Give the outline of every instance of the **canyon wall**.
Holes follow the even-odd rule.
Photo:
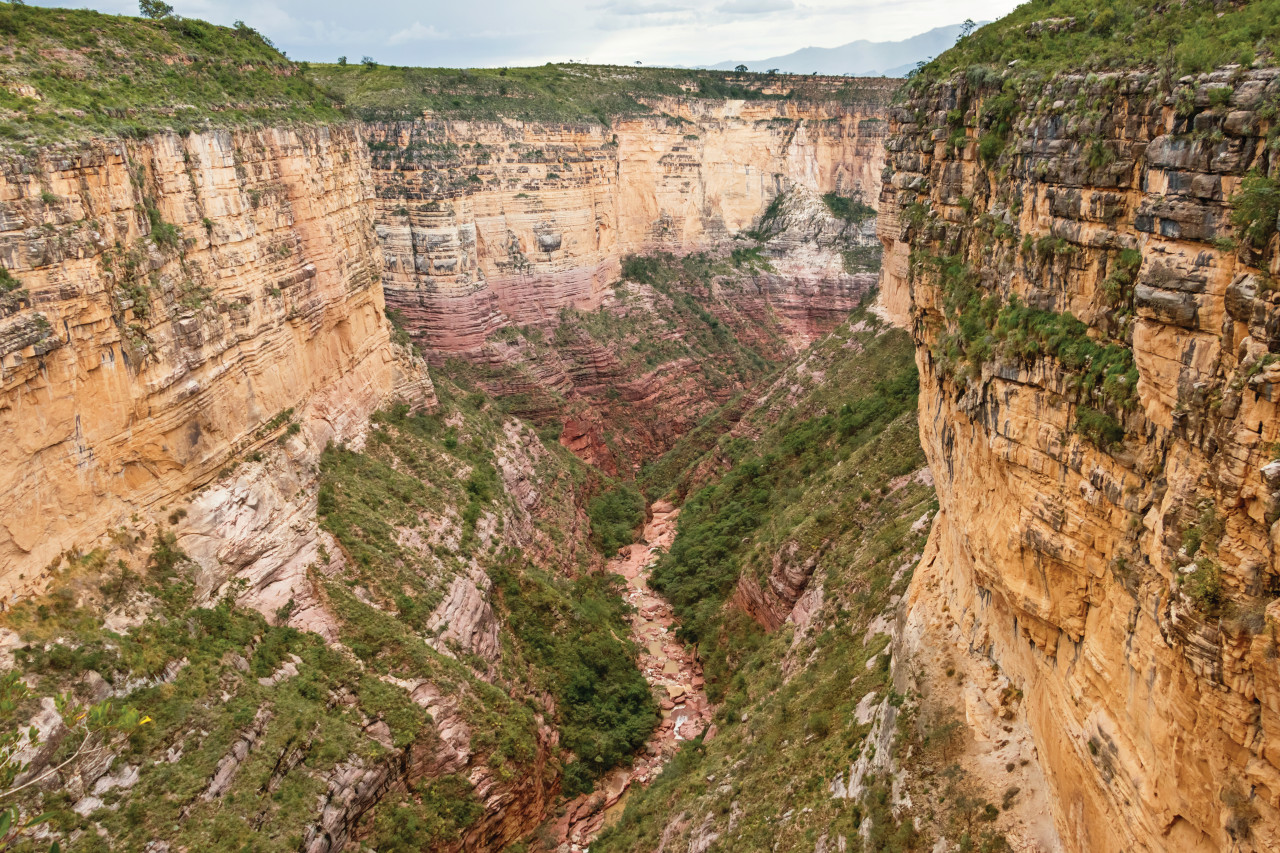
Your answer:
[[[619,280],[622,255],[658,251],[681,253],[716,247],[756,223],[774,198],[792,186],[875,199],[879,193],[887,101],[897,81],[858,81],[858,95],[834,99],[715,100],[694,97],[653,99],[649,115],[613,118],[610,125],[514,121],[459,121],[424,116],[412,121],[371,123],[368,127],[378,199],[378,231],[387,265],[382,279],[389,306],[403,314],[405,324],[435,360],[459,353],[477,356],[491,333],[509,325],[553,325],[561,308],[597,309],[607,289]],[[850,81],[830,80],[832,91]]]
[[[391,347],[380,287],[382,258],[372,225],[373,186],[367,149],[356,125],[328,127],[159,135],[140,142],[106,141],[44,148],[31,155],[8,154],[0,167],[0,257],[8,274],[0,284],[0,431],[11,438],[0,451],[0,592],[7,596],[43,587],[42,569],[68,550],[88,548],[107,532],[208,482],[229,459],[304,428],[313,447],[359,437],[372,410],[398,394],[424,406],[432,396],[423,366]]]
[[[1280,299],[1275,207],[1266,202],[1280,167],[1274,144],[1280,73],[1236,68],[1175,81],[1154,73],[1058,75],[1049,79],[973,75],[919,86],[895,113],[879,219],[886,307],[915,336],[921,385],[920,429],[942,504],[911,596],[909,620],[951,632],[958,649],[1017,688],[1053,793],[1055,819],[1064,845],[1073,850],[1266,850],[1280,846],[1280,562],[1280,462],[1276,462],[1280,427]]]

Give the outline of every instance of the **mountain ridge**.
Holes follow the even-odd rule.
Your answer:
[[[876,42],[861,39],[831,48],[810,46],[785,54],[755,61],[728,60],[704,67],[710,70],[732,70],[743,63],[752,71],[775,69],[783,73],[804,74],[809,73],[899,77],[904,76],[920,61],[927,61],[951,47],[960,35],[964,24],[958,23],[932,29],[903,40]]]

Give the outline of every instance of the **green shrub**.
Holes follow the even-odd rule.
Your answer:
[[[1111,271],[1102,284],[1102,290],[1108,305],[1113,308],[1127,305],[1131,300],[1133,289],[1142,260],[1141,252],[1131,249],[1125,249],[1120,253]]]
[[[1212,560],[1205,556],[1197,560],[1195,569],[1181,578],[1181,589],[1207,617],[1216,617],[1220,612],[1225,599],[1220,569]]]
[[[1237,228],[1240,239],[1255,249],[1263,249],[1277,231],[1277,221],[1280,216],[1280,183],[1253,170],[1244,178],[1240,189],[1231,199],[1232,204],[1231,221]]]
[[[577,758],[565,768],[564,792],[568,797],[590,790],[596,778],[629,758],[646,741],[659,717],[649,686],[636,665],[636,651],[628,638],[627,607],[621,598],[622,582],[617,576],[590,574],[571,582],[555,578],[526,565],[504,562],[490,570],[508,624],[526,658],[535,666],[544,687],[554,695],[562,745]]]
[[[833,192],[824,194],[822,198],[825,205],[833,216],[853,224],[858,225],[876,215],[875,208],[864,203],[860,195],[852,197],[845,197]]]
[[[1087,406],[1079,406],[1076,413],[1076,432],[1083,436],[1100,449],[1107,450],[1122,443],[1125,436],[1125,429],[1114,417]]]
[[[1096,401],[1116,409],[1128,411],[1136,407],[1138,374],[1131,349],[1120,344],[1102,343],[1089,336],[1089,327],[1069,313],[1063,314],[1028,307],[1015,296],[1000,311],[994,327],[994,333],[1005,353],[1029,361],[1045,355],[1055,358],[1071,375],[1073,383],[1085,401]]]
[[[623,547],[635,541],[635,534],[645,521],[645,500],[635,485],[627,483],[619,485],[592,500],[588,506],[588,514],[591,521],[592,540],[605,556],[611,557]]]
[[[483,815],[484,808],[467,779],[458,773],[419,782],[409,796],[390,806],[380,805],[373,822],[373,839],[377,850],[387,853],[417,853],[424,850],[437,849],[442,845],[457,841],[465,830]]]

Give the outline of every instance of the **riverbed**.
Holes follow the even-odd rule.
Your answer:
[[[559,853],[584,853],[593,838],[620,815],[631,786],[649,784],[684,741],[696,738],[711,726],[712,709],[705,695],[702,668],[695,655],[676,639],[674,615],[667,601],[647,586],[650,571],[675,538],[678,510],[664,500],[653,504],[640,541],[627,547],[608,563],[607,570],[623,577],[628,585],[624,597],[635,608],[631,618],[631,635],[639,650],[638,663],[659,702],[663,719],[633,763],[607,774],[594,791],[570,801],[556,824]],[[706,736],[714,736],[714,728]]]

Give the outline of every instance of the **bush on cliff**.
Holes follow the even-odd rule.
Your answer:
[[[1231,222],[1237,227],[1241,239],[1256,250],[1264,249],[1277,231],[1277,225],[1280,218],[1280,182],[1255,171],[1250,172],[1243,180],[1240,189],[1232,198]]]

